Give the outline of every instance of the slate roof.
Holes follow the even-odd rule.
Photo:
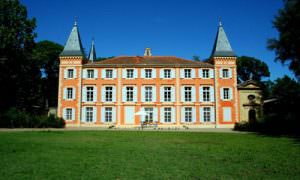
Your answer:
[[[87,63],[83,66],[92,67],[204,67],[211,68],[214,66],[213,65],[209,63],[196,61],[188,60],[180,58],[173,56],[121,56],[117,57],[100,61],[90,62]]]
[[[223,26],[221,22],[219,22],[219,25],[216,37],[214,44],[213,49],[211,56],[214,57],[232,57],[236,56],[232,48],[225,32]]]
[[[96,59],[96,52],[95,47],[94,40],[92,40],[91,47],[88,58],[88,60],[93,61],[97,60]]]
[[[77,25],[77,23],[75,22],[71,32],[65,45],[63,50],[60,55],[61,56],[85,56],[84,53],[84,51],[81,40]]]

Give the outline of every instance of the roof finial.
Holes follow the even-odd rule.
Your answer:
[[[76,16],[75,15],[74,26],[77,26],[77,23],[78,17]]]
[[[222,25],[222,22],[221,17],[220,15],[218,19],[219,23],[219,27],[223,26]]]
[[[144,56],[152,56],[151,50],[152,49],[148,47],[146,48],[145,49]]]

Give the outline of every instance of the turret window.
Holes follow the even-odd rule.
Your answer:
[[[229,70],[227,69],[223,69],[222,72],[222,77],[225,78],[229,78]]]
[[[68,69],[67,72],[67,78],[74,78],[74,70],[72,69]]]

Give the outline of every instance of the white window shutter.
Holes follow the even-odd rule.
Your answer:
[[[181,109],[181,122],[185,122],[184,117],[185,119],[185,108],[183,106]]]
[[[71,120],[75,120],[75,108],[72,108],[72,116]]]
[[[152,98],[152,102],[156,102],[157,101],[156,98],[156,86],[152,86],[152,91],[153,97]]]
[[[137,88],[138,87],[134,86],[133,91],[133,102],[137,102]]]
[[[204,112],[203,107],[200,107],[200,122],[204,122]]]
[[[84,79],[87,78],[87,70],[85,69],[83,69],[83,73],[82,76]]]
[[[180,78],[184,78],[184,69],[180,69]]]
[[[160,69],[160,78],[162,78],[163,80],[164,76],[164,69]]]
[[[153,120],[154,122],[158,122],[158,118],[159,120],[158,115],[158,111],[156,107],[154,107],[153,110]]]
[[[160,88],[160,102],[164,102],[164,87],[162,85]]]
[[[228,70],[228,74],[229,78],[232,78],[232,68],[229,68]]]
[[[143,115],[139,117],[141,118],[140,119],[141,123],[145,121],[145,116]],[[144,112],[144,107],[141,107],[140,110],[142,112]]]
[[[209,76],[210,78],[214,78],[214,69],[209,69]]]
[[[66,120],[66,108],[64,108],[63,111],[63,119]]]
[[[232,121],[231,110],[231,108],[229,107],[223,107],[223,121],[228,122]]]
[[[141,69],[141,78],[145,78],[145,69],[143,69],[145,68]]]
[[[112,102],[116,102],[116,87],[114,85],[112,88],[112,93],[113,97],[112,98]]]
[[[184,86],[182,86],[181,89],[181,102],[185,102],[185,99],[184,94],[185,94],[184,90]]]
[[[171,86],[171,102],[175,102],[176,95],[175,92],[175,87],[173,86]]]
[[[98,69],[94,69],[94,78],[97,79],[98,77]]]
[[[223,69],[221,67],[219,70],[219,77],[222,78],[223,78],[223,72],[222,74]]]
[[[114,107],[112,107],[112,122],[114,122],[115,124],[116,120],[116,108]]]
[[[94,95],[93,98],[93,102],[97,102],[97,96],[98,98],[97,93],[98,95],[97,87],[95,85],[93,91]]]
[[[211,117],[210,121],[211,119],[211,122],[215,122],[215,111],[214,107],[210,107]]]
[[[196,100],[196,93],[194,85],[192,88],[192,102],[195,102]]]
[[[142,86],[141,89],[141,102],[145,102],[145,86]]]
[[[86,87],[84,85],[82,92],[82,101],[85,102],[87,101],[86,95],[87,95],[86,91]]]
[[[176,121],[175,108],[173,107],[171,107],[171,121],[172,123],[176,123]]]
[[[152,69],[152,78],[156,78],[156,69]]]
[[[72,94],[72,99],[76,99],[76,88],[72,88],[73,93]]]
[[[203,102],[203,86],[200,86],[199,95],[200,102]]]
[[[67,76],[68,70],[66,69],[64,69],[64,78],[69,78]]]
[[[199,72],[199,77],[202,78],[203,78],[203,69],[199,69],[198,74]]]
[[[84,122],[86,122],[86,108],[84,107],[82,107],[81,117],[81,121]]]
[[[192,114],[193,118],[192,116],[192,122],[196,122],[196,111],[195,107],[192,107]]]
[[[159,122],[162,123],[166,122],[164,120],[164,107],[161,107],[160,110],[160,118]]]
[[[191,78],[195,78],[195,69],[191,69]]]
[[[220,88],[220,96],[223,101],[224,99],[224,92],[223,88]]]
[[[77,72],[76,68],[73,69],[74,73],[74,78],[77,78]]]
[[[63,99],[67,99],[67,88],[63,88]]]
[[[127,78],[127,70],[126,69],[122,69],[122,76],[123,78]]]
[[[106,69],[102,69],[101,72],[101,78],[103,78],[104,80],[105,76]]]
[[[105,86],[102,86],[101,89],[101,101],[104,102],[105,102]]]
[[[171,69],[171,78],[175,78],[175,69]]]
[[[215,101],[214,92],[214,86],[210,86],[210,102],[214,102]]]
[[[96,122],[97,120],[97,108],[95,107],[93,107],[93,122]]]
[[[105,120],[105,107],[101,107],[101,122],[103,122],[104,124]]]
[[[122,101],[125,102],[126,102],[126,86],[123,86],[122,89]]]
[[[232,100],[233,98],[233,93],[232,88],[229,88],[229,97],[230,95],[229,99]]]
[[[113,71],[113,79],[117,78],[117,69],[116,69],[111,70]]]
[[[133,74],[134,78],[138,78],[138,74],[137,69],[136,70],[135,68],[133,73],[135,74]]]

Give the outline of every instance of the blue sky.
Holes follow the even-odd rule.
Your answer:
[[[27,8],[29,12],[29,17],[37,17],[37,41],[46,40],[50,40],[58,43],[64,45],[73,26],[75,17],[77,17],[79,29],[83,43],[84,48],[88,51],[90,47],[91,39],[94,38],[98,57],[116,56],[123,55],[143,55],[144,47],[152,47],[152,55],[170,55],[190,59],[195,55],[199,55],[201,59],[208,58],[211,52],[216,34],[218,23],[218,16],[222,17],[222,21],[226,32],[232,46],[237,55],[245,55],[255,57],[264,61],[268,64],[271,72],[271,81],[286,74],[293,76],[286,66],[283,66],[279,63],[274,62],[274,52],[267,50],[266,45],[267,39],[278,36],[278,34],[272,26],[272,20],[279,8],[283,6],[283,0],[253,0],[249,1],[245,0],[211,0],[207,1],[193,0],[105,0],[87,0],[83,1],[75,0],[44,0],[40,1],[32,0],[20,0]]]

